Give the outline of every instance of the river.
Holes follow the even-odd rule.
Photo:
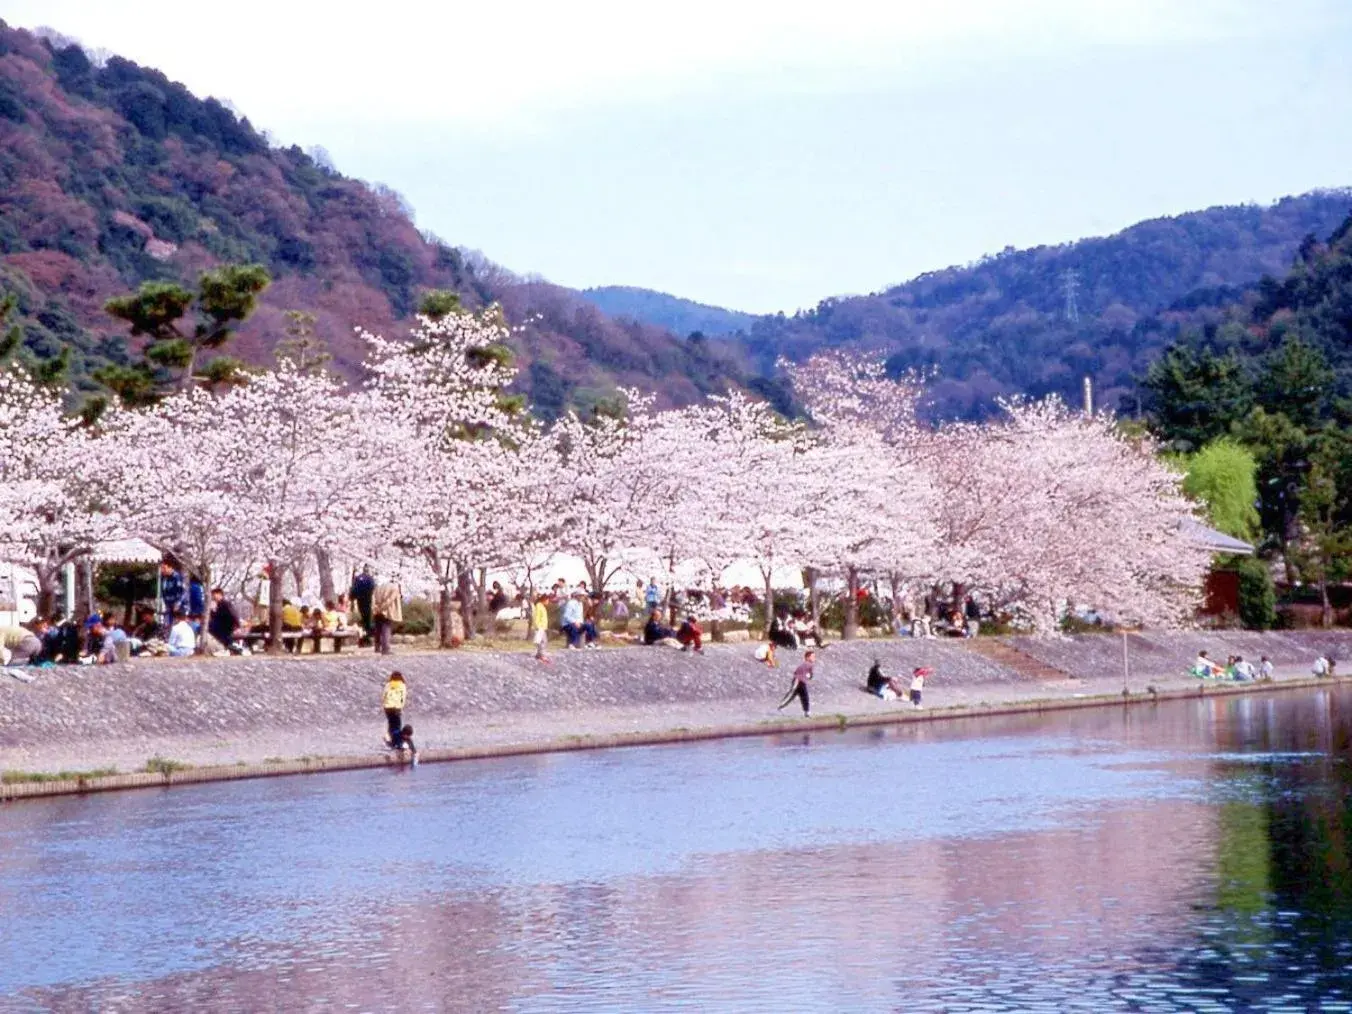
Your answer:
[[[1331,689],[1085,711],[439,765],[20,802],[0,807],[0,1011],[364,1010],[573,1011],[1352,1011],[1352,690]]]

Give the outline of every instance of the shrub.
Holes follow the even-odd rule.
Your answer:
[[[424,636],[432,633],[435,628],[436,607],[426,599],[419,597],[407,601],[403,607],[403,620],[394,627],[394,633],[415,636]]]
[[[1276,625],[1277,618],[1275,590],[1269,569],[1263,560],[1248,556],[1237,565],[1239,577],[1239,607],[1240,619],[1246,628],[1260,630],[1270,629]]]

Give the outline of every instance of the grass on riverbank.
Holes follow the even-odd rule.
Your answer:
[[[141,770],[146,773],[155,773],[166,775],[179,771],[191,769],[194,765],[162,757],[158,754],[148,759]]]
[[[119,774],[115,767],[110,767],[78,771],[34,772],[11,770],[0,772],[0,784],[7,785],[87,780]]]

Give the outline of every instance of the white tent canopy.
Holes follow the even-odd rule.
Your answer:
[[[130,538],[96,543],[89,557],[96,563],[158,563],[162,558],[162,553],[141,539]]]

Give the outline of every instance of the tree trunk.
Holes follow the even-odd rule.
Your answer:
[[[1321,600],[1321,627],[1328,628],[1333,625],[1333,611],[1328,593],[1327,568],[1321,567],[1319,583],[1319,588]]]
[[[439,647],[444,648],[454,648],[452,641],[453,619],[455,600],[454,591],[448,581],[441,584],[438,603]]]
[[[475,612],[474,607],[475,601],[473,575],[469,568],[458,567],[457,586],[460,602],[462,622],[464,627],[465,640],[470,640],[475,636],[474,627]]]
[[[809,595],[809,606],[812,624],[820,632],[820,595],[818,585],[820,573],[816,567],[806,567],[803,572],[804,581],[807,586]]]
[[[480,567],[478,571],[476,586],[477,599],[476,608],[477,615],[481,618],[486,629],[481,629],[478,633],[485,633],[490,636],[496,632],[493,628],[493,617],[489,616],[488,597],[488,569]]]
[[[337,597],[333,574],[331,555],[325,546],[316,546],[315,553],[320,585],[320,598],[326,604],[330,602],[336,602]]]
[[[774,619],[774,600],[772,582],[772,571],[762,569],[765,586],[765,631],[768,639]]]
[[[60,569],[52,570],[39,566],[35,571],[38,581],[38,592],[37,611],[39,616],[50,618],[56,613],[56,576],[60,574]]]
[[[852,566],[847,569],[846,600],[844,604],[844,616],[842,634],[843,639],[851,640],[857,637],[859,625],[858,592],[859,588],[859,577],[857,568]]]
[[[212,580],[210,567],[203,565],[196,567],[187,566],[190,582],[194,572],[197,578],[202,585],[205,599],[204,612],[201,618],[201,635],[197,639],[194,654],[203,655],[207,654],[206,636],[207,632],[207,622],[213,610],[214,604],[211,598]]]
[[[677,625],[677,610],[674,565],[674,550],[668,556],[668,578],[667,601],[668,623],[674,630]]]
[[[271,655],[280,655],[283,649],[281,636],[282,630],[283,570],[279,562],[271,561],[268,566],[269,588],[269,636],[266,652]]]

